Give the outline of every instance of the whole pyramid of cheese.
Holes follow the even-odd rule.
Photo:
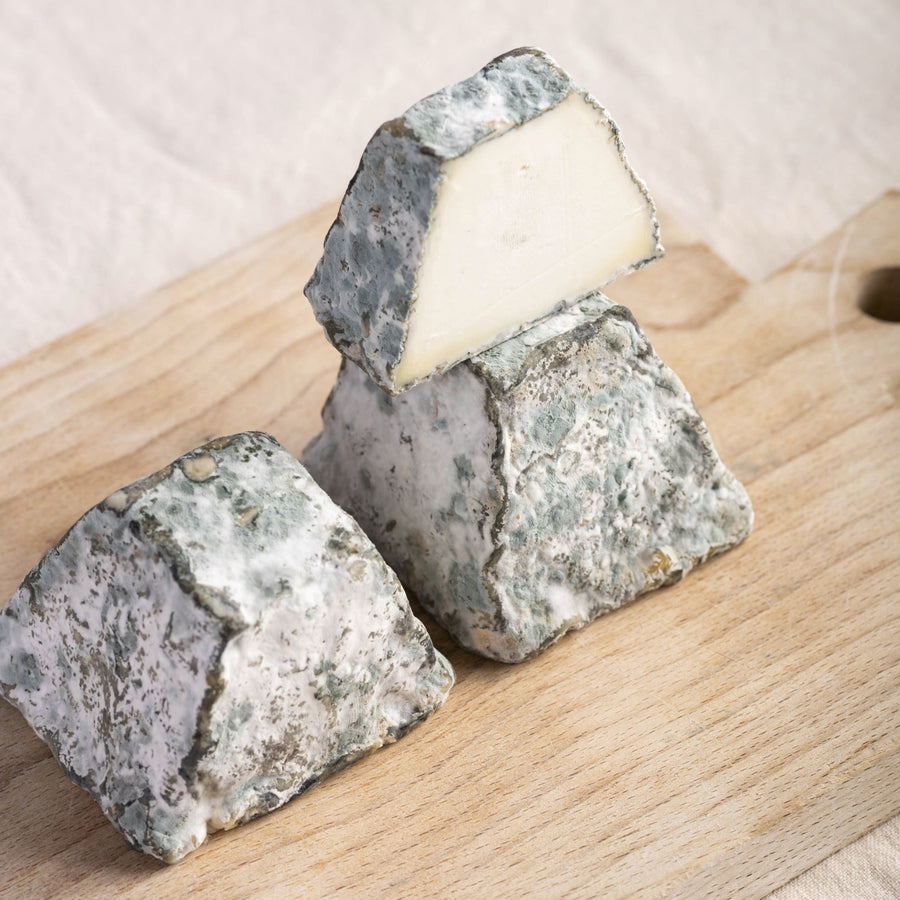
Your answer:
[[[663,254],[654,205],[644,185],[627,162],[617,128],[607,112],[542,51],[525,48],[501,55],[473,76],[421,100],[399,118],[385,123],[370,141],[325,241],[324,252],[305,291],[330,341],[387,392],[394,395],[515,334],[595,289]]]
[[[696,565],[742,541],[752,527],[752,509],[745,490],[719,459],[706,427],[683,385],[656,354],[628,311],[597,292],[538,325],[400,396],[388,397],[356,366],[345,362],[323,412],[324,431],[304,450],[303,463],[329,494],[356,518],[411,592],[464,647],[505,662],[519,662],[534,655],[566,633],[652,589],[679,580]]]
[[[355,522],[326,496],[294,457],[266,434],[250,432],[215,441],[183,457],[156,474],[120,490],[83,516],[29,575],[0,616],[0,693],[19,708],[70,777],[99,801],[104,812],[132,846],[171,863],[202,844],[208,832],[237,825],[276,808],[366,752],[394,740],[442,704],[454,678],[449,664],[434,648],[422,624],[413,617],[401,585]]]

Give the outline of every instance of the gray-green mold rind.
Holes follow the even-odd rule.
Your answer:
[[[325,240],[324,251],[304,291],[329,341],[347,358],[357,362],[384,391],[395,395],[417,382],[397,386],[393,373],[402,356],[416,290],[418,270],[444,164],[513,126],[520,126],[551,109],[575,91],[595,107],[606,120],[622,163],[643,195],[652,219],[656,249],[649,258],[635,262],[630,272],[663,255],[654,203],[645,185],[628,163],[618,128],[605,109],[566,74],[550,56],[537,48],[523,48],[501,55],[471,77],[424,98],[399,117],[382,125],[368,144]],[[509,330],[473,353],[510,336]],[[458,360],[451,360],[432,374],[451,368]],[[575,298],[559,298],[559,306],[574,302]],[[526,321],[519,330],[534,324]]]
[[[161,471],[116,492],[81,518],[28,576],[0,615],[0,693],[21,711],[72,780],[91,793],[131,846],[171,863],[201,844],[209,832],[234,826],[276,808],[359,756],[399,737],[443,703],[454,679],[450,665],[434,648],[422,624],[414,618],[398,580],[354,521],[331,501],[296,460],[267,434],[251,432],[217,440],[186,455]]]
[[[718,457],[706,427],[683,385],[656,355],[630,313],[598,292],[524,333],[399,396],[389,398],[356,366],[345,362],[323,412],[323,432],[304,450],[303,462],[334,499],[354,515],[413,594],[464,647],[505,662],[519,662],[534,655],[566,633],[652,589],[677,581],[696,565],[740,542],[751,531],[752,511],[747,493]]]

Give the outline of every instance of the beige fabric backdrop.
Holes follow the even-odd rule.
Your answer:
[[[896,0],[723,2],[646,0],[496,0],[492,2],[329,2],[183,0],[138,4],[99,0],[0,0],[0,364],[164,283],[328,200],[340,196],[373,129],[427,92],[470,74],[490,58],[514,46],[533,43],[547,49],[608,107],[622,128],[629,156],[659,202],[745,275],[761,279],[891,187],[900,186],[900,4]],[[900,897],[900,822],[896,820],[780,891],[777,899]]]

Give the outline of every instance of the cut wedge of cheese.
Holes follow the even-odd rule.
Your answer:
[[[323,412],[324,431],[304,450],[303,462],[334,499],[354,515],[413,594],[464,647],[507,663],[527,659],[575,628],[653,588],[679,580],[696,565],[740,542],[749,533],[753,513],[745,490],[719,459],[704,423],[679,379],[661,362],[628,311],[596,293],[525,332],[397,397],[385,396],[357,366],[345,362]]]
[[[627,162],[617,127],[605,110],[540,50],[523,49],[501,56],[470,78],[423,99],[399,118],[383,125],[369,143],[325,243],[323,255],[305,291],[331,342],[391,395],[397,393],[517,333],[582,296],[663,254],[654,206],[645,186]]]
[[[452,671],[412,612],[397,578],[353,520],[334,505],[297,461],[265,433],[247,433],[209,443],[152,476],[118,491],[82,517],[27,578],[0,615],[0,693],[19,708],[71,778],[92,794],[131,846],[172,863],[200,845],[210,831],[229,828],[274,809],[359,756],[397,738],[443,703],[453,680]]]

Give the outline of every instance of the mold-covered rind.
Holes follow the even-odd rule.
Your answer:
[[[337,502],[354,515],[407,586],[464,647],[507,663],[527,659],[571,630],[649,590],[676,581],[708,557],[737,544],[749,533],[753,515],[745,490],[720,461],[701,418],[679,379],[661,362],[628,311],[596,292],[565,312],[397,397],[384,396],[356,366],[345,363],[323,412],[324,431],[304,450],[303,462]]]
[[[454,675],[411,612],[399,582],[358,526],[328,498],[296,460],[266,434],[248,433],[214,441],[155,474],[118,491],[83,516],[30,574],[0,615],[0,693],[20,709],[74,782],[89,791],[132,846],[172,863],[202,843],[209,831],[231,827],[277,807],[360,755],[394,740],[443,703]]]
[[[404,350],[423,247],[445,162],[465,154],[475,146],[552,109],[574,91],[598,110],[608,127],[622,164],[643,196],[652,221],[654,253],[615,274],[635,270],[663,255],[655,206],[646,186],[628,163],[618,129],[606,110],[566,74],[550,56],[536,48],[521,48],[499,56],[470,78],[449,86],[417,102],[402,116],[383,124],[369,142],[325,240],[324,251],[304,291],[329,341],[347,358],[357,363],[385,392],[394,395],[455,365],[458,359],[448,361],[423,378],[397,385],[393,374]],[[470,356],[533,325],[530,320],[471,350]],[[568,297],[536,321],[552,315],[577,298]]]

